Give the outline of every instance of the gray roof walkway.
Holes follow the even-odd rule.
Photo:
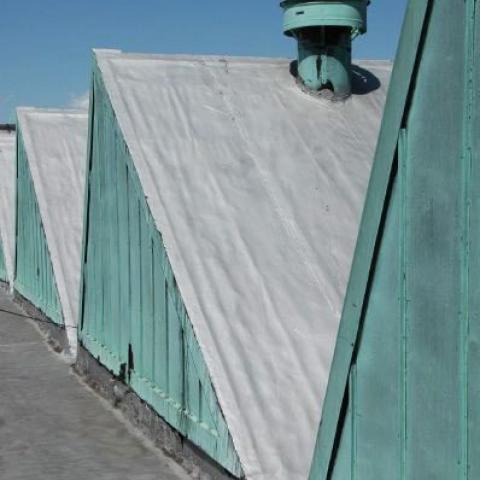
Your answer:
[[[0,289],[0,480],[89,480],[185,480],[189,478],[178,465],[153,447],[123,422],[118,413],[113,411],[91,391],[72,373],[69,365],[48,349],[41,334],[5,291]]]

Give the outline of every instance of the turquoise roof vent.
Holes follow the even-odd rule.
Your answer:
[[[352,40],[357,36],[366,32],[367,28],[367,7],[370,0],[302,0],[286,0],[280,3],[284,11],[284,31],[286,35],[296,38],[298,42],[298,76],[307,89],[317,92],[326,89],[332,91],[335,98],[345,98],[351,95],[351,52]]]

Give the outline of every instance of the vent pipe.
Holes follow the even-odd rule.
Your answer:
[[[332,91],[335,98],[344,99],[351,95],[352,41],[356,36],[366,33],[367,27],[367,7],[370,0],[283,0],[280,5],[284,10],[284,34],[293,37],[298,41],[298,77],[308,90],[318,92],[327,89]]]

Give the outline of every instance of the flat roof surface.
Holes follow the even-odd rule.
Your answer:
[[[46,344],[44,337],[26,314],[5,291],[0,290],[0,358],[2,386],[0,400],[2,423],[0,430],[1,466],[0,471],[2,480],[173,480],[193,480],[190,476],[172,459],[158,449],[134,429],[129,426],[118,411],[99,399],[84,382],[72,374],[70,367],[61,357],[52,353]]]
[[[84,192],[88,129],[88,115],[83,111],[19,108],[17,112],[19,128],[24,144],[51,260],[69,342],[72,353],[76,352],[77,338],[76,326],[78,314],[83,222]]]
[[[117,118],[137,169],[151,212],[161,233],[190,318],[211,375],[212,381],[246,476],[258,480],[304,480],[308,477],[366,190],[374,154],[391,68],[390,62],[361,62],[354,70],[354,96],[345,103],[335,103],[303,93],[291,75],[288,60],[122,54],[118,51],[96,51],[96,59]]]

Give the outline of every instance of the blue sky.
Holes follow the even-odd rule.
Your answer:
[[[1,0],[0,25],[0,122],[15,120],[15,106],[24,105],[60,107],[75,103],[88,89],[90,72],[91,48],[118,48],[126,51],[143,52],[277,56],[295,57],[295,42],[283,37],[281,32],[282,16],[278,0],[78,0]],[[373,0],[369,14],[369,34],[355,42],[353,55],[357,58],[393,58],[407,0]]]

